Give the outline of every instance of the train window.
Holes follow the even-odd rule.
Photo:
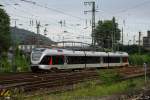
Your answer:
[[[107,57],[103,57],[103,63],[108,63],[109,62],[109,58]]]
[[[48,64],[52,65],[50,64],[55,65],[59,65],[64,64],[64,56],[44,56],[41,62],[39,63],[45,65],[50,65]]]
[[[100,57],[95,57],[91,56],[93,57],[86,57],[86,63],[89,64],[93,64],[100,63]]]
[[[44,56],[41,62],[40,63],[40,64],[47,65],[49,64],[51,57],[52,56]]]
[[[110,63],[120,63],[120,57],[110,57],[109,60],[110,58]]]
[[[82,56],[71,56],[67,57],[68,59],[68,64],[91,64],[100,63],[100,57],[90,57],[86,56],[88,57]]]
[[[120,57],[103,57],[103,62],[106,63],[120,63]]]
[[[77,56],[69,56],[67,57],[68,59],[68,64],[80,64],[80,62],[83,62],[79,60],[83,59],[81,56],[81,58]]]
[[[56,65],[60,65],[64,64],[64,56],[52,56],[53,63],[51,64]]]
[[[124,63],[128,62],[128,57],[123,57],[122,60]]]

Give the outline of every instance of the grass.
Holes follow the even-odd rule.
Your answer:
[[[101,81],[105,84],[111,84],[121,79],[123,77],[114,69],[107,69],[103,70],[98,71],[100,70],[97,71],[97,72],[99,75]]]
[[[78,99],[84,100],[88,100],[89,97],[90,98],[94,98],[106,96],[116,94],[124,93],[133,91],[142,87],[146,84],[144,84],[144,79],[143,77],[132,79],[127,80],[119,82],[115,82],[121,77],[112,69],[111,69],[98,73],[100,74],[100,78],[102,82],[98,83],[97,81],[90,81],[78,84],[79,85],[74,85],[75,89],[71,91],[68,91],[63,93],[51,94],[39,96],[36,96],[29,99],[30,100],[80,100]],[[26,100],[28,100],[27,98]],[[90,100],[92,99],[89,99]]]
[[[139,88],[140,87],[144,86],[144,79],[142,78],[138,78],[136,79],[130,80],[119,82],[120,83],[110,84],[109,85],[107,84],[99,85],[94,82],[91,81],[83,84],[85,84],[85,86],[81,85],[82,87],[76,89],[72,91],[70,91],[63,93],[53,94],[38,96],[28,99],[31,100],[79,100],[81,98],[87,98],[81,100],[85,100],[88,98],[92,98],[106,96],[116,94],[125,93],[130,91],[130,92]],[[89,85],[87,88],[87,84]],[[28,100],[27,98],[26,100]]]
[[[144,85],[143,81],[144,83],[144,80],[139,78],[137,79],[124,81],[122,82],[111,84],[95,85],[94,84],[96,83],[92,82],[91,82],[92,84],[87,87],[82,87],[79,89],[73,90],[73,91],[60,94],[59,96],[65,98],[72,97],[76,97],[80,96],[78,97],[91,96],[95,96],[93,97],[97,96],[95,97],[100,96],[105,96],[114,94],[119,93],[121,93],[137,89],[137,88],[142,86]],[[66,99],[61,99],[64,100]]]

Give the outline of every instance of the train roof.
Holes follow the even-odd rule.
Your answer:
[[[117,57],[124,56],[128,56],[128,53],[124,52],[103,52],[89,51],[77,51],[62,49],[55,49],[57,48],[51,49],[45,48],[44,53],[46,54],[44,55],[59,55],[74,56],[86,56],[84,55],[89,56],[109,56],[107,55],[111,56],[115,56]],[[38,48],[39,51],[39,49],[43,50],[44,48]]]

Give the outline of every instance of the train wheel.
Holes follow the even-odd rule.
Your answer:
[[[39,71],[38,66],[31,66],[31,70],[34,74],[35,73]]]

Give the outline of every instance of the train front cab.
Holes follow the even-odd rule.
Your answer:
[[[62,55],[46,55],[48,56],[44,56],[40,63],[37,65],[35,65],[31,66],[31,70],[34,72],[38,71],[41,70],[39,71],[44,70],[53,70],[58,69],[58,66],[60,66],[64,65],[64,56]]]

